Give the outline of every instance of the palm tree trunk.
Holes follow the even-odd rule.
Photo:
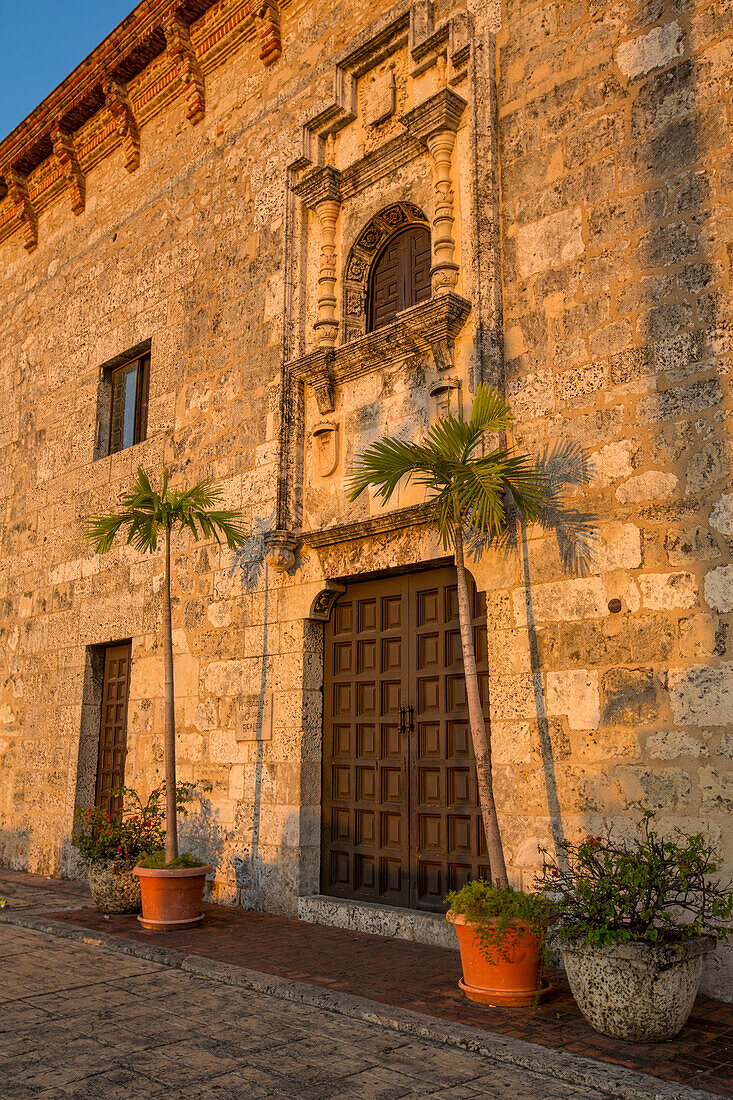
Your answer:
[[[175,727],[174,691],[171,602],[171,571],[170,528],[166,526],[165,537],[164,629],[164,759],[166,798],[166,820],[165,847],[166,861],[177,859],[178,853],[176,802]]]
[[[490,743],[482,710],[476,664],[471,611],[465,565],[462,524],[459,517],[454,522],[454,555],[457,574],[457,589],[461,638],[469,717],[477,777],[478,795],[482,816],[490,865],[491,879],[494,885],[504,887],[508,885],[506,868],[493,791]]]

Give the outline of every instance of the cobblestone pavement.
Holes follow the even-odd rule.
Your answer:
[[[447,1100],[510,1098],[514,1100],[604,1100],[604,1092],[574,1086],[513,1067],[495,1065],[485,1058],[421,1041],[315,1009],[237,989],[162,966],[63,941],[23,928],[0,924],[0,1097],[4,1100],[98,1100],[117,1100],[134,1097],[198,1100],[221,1098],[299,1100],[431,1098]]]

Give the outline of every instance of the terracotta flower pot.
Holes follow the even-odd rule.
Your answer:
[[[457,983],[467,998],[482,1004],[499,1007],[518,1007],[532,1005],[551,988],[546,980],[540,987],[539,974],[541,962],[540,942],[526,923],[518,922],[505,931],[501,947],[490,948],[487,953],[482,949],[476,925],[466,921],[464,915],[449,911],[446,919],[455,924],[464,978]]]
[[[214,869],[208,864],[200,867],[171,869],[148,868],[136,866],[133,873],[139,877],[142,897],[142,914],[138,919],[146,929],[163,931],[190,928],[204,919],[201,904],[206,875]]]

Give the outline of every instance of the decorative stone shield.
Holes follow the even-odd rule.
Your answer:
[[[316,425],[313,431],[313,463],[315,473],[320,477],[326,478],[332,475],[338,466],[339,458],[339,424],[329,422],[323,422]]]

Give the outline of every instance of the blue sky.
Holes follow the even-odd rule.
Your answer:
[[[138,0],[24,0],[0,0],[0,141],[53,90],[134,7]]]

